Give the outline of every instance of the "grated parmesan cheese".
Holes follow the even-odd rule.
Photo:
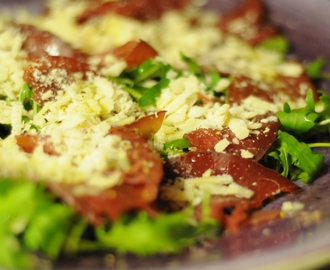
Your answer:
[[[161,200],[167,201],[190,202],[194,205],[200,204],[206,195],[233,195],[240,198],[246,198],[248,199],[252,197],[254,193],[250,190],[244,187],[239,185],[233,181],[233,178],[229,175],[223,174],[225,175],[210,176],[207,171],[202,177],[185,179],[181,178],[177,178],[173,180],[162,186],[160,192],[160,196]]]

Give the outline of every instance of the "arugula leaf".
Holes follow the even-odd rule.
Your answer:
[[[259,48],[262,48],[268,50],[275,51],[283,55],[284,56],[287,52],[289,47],[289,43],[287,39],[283,36],[278,36],[271,38],[267,39],[258,45]]]
[[[315,121],[318,119],[319,115],[315,112],[314,107],[314,103],[308,102],[306,107],[301,108],[292,110],[291,109],[288,103],[285,103],[282,111],[277,112],[277,115],[280,120],[282,127],[289,131],[299,134],[308,132],[310,130],[316,125]],[[312,91],[308,91],[308,100],[310,100],[310,95],[313,95]]]
[[[225,95],[224,93],[220,93],[217,91],[215,89],[218,84],[222,78],[218,71],[212,70],[208,71],[210,72],[204,72],[197,62],[196,62],[192,59],[188,57],[181,52],[180,55],[181,55],[181,59],[185,62],[188,67],[188,71],[193,74],[202,82],[206,85],[206,92],[214,92],[214,95],[220,98],[220,97]]]
[[[278,136],[274,144],[272,150],[268,154],[268,156],[273,158],[278,161],[277,170],[284,176],[293,180],[299,179],[305,183],[310,183],[315,175],[319,170],[323,164],[324,158],[322,154],[312,152],[311,148],[307,144],[303,142],[299,142],[294,136],[280,130],[278,133]]]
[[[156,98],[160,96],[161,92],[161,90],[167,87],[168,87],[170,80],[166,77],[167,73],[171,68],[171,66],[163,64],[161,66],[161,74],[160,81],[157,83],[143,94],[142,97],[138,100],[138,104],[142,107],[145,107],[151,105],[155,105],[156,103]]]
[[[28,111],[33,110],[35,114],[39,112],[41,108],[42,107],[38,104],[32,99],[33,95],[33,91],[31,87],[26,83],[25,83],[22,88],[19,95],[19,99],[22,103],[24,105],[25,111],[26,109]]]
[[[181,59],[185,62],[188,67],[188,71],[193,74],[200,78],[204,78],[205,74],[197,63],[189,57],[184,54],[185,53],[180,52]]]
[[[200,222],[195,221],[192,217],[193,211],[187,210],[184,212],[179,212],[167,214],[160,214],[154,219],[150,218],[145,212],[139,212],[132,218],[128,219],[124,217],[114,223],[109,230],[105,227],[96,228],[96,235],[97,239],[105,249],[115,249],[120,253],[134,253],[143,256],[159,253],[178,253],[183,249],[201,240],[201,237],[213,237],[218,233],[219,227],[218,222],[212,219],[205,219]]]
[[[138,103],[142,107],[144,107],[156,104],[156,98],[160,95],[161,91],[169,85],[169,80],[167,77],[167,71],[174,70],[170,65],[157,61],[153,59],[149,59],[144,62],[139,66],[129,70],[124,71],[118,78],[109,78],[123,87],[123,90],[127,91]],[[151,82],[154,84],[150,87],[145,87],[146,82]]]
[[[312,79],[330,79],[330,74],[328,73],[323,72],[323,69],[326,63],[325,59],[323,58],[318,58],[313,61],[307,64],[306,67],[306,72],[308,76]]]
[[[161,76],[163,66],[164,65],[159,62],[156,62],[151,59],[147,60],[138,67],[136,69],[134,77],[136,82],[141,82],[146,80],[149,78],[158,77],[156,76]]]
[[[283,111],[278,112],[277,115],[282,125],[282,129],[287,131],[293,134],[304,134],[305,137],[317,133],[322,133],[329,132],[330,128],[330,96],[324,92],[320,90],[320,96],[318,101],[315,101],[312,90],[309,90],[307,94],[306,101],[306,106],[301,108],[291,110],[289,104],[284,104]]]
[[[173,151],[178,150],[183,150],[189,148],[191,145],[190,141],[186,138],[180,138],[182,139],[178,139],[171,141],[167,142],[164,144],[164,148],[165,152],[167,150]]]
[[[212,69],[209,73],[209,77],[210,79],[208,85],[209,89],[212,89],[216,87],[221,79],[221,77],[219,73],[213,70]]]
[[[35,268],[40,262],[37,258],[34,252],[40,251],[50,258],[56,258],[59,254],[64,243],[65,237],[67,235],[72,216],[74,215],[73,210],[66,206],[58,203],[54,203],[53,198],[45,190],[43,186],[29,182],[0,179],[0,243],[0,265],[7,268],[23,269],[30,268]]]

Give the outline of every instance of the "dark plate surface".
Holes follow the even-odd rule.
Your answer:
[[[188,253],[177,256],[165,256],[148,258],[124,257],[115,257],[111,254],[105,255],[90,255],[77,258],[69,258],[61,260],[57,266],[58,269],[97,269],[101,268],[116,269],[179,269],[193,270],[230,269],[316,269],[330,264],[330,153],[326,150],[321,150],[325,155],[325,165],[317,180],[311,186],[304,186],[304,191],[297,195],[287,195],[277,199],[265,207],[272,208],[282,204],[286,200],[300,201],[305,203],[305,213],[298,216],[279,220],[259,226],[244,229],[235,235],[226,235],[217,241],[209,243],[209,247],[201,249],[197,248]],[[280,27],[290,40],[292,52],[302,60],[311,60],[323,56],[330,64],[330,51],[328,47],[330,43],[330,22],[329,18],[330,6],[330,1],[324,0],[265,0],[269,16],[274,23]],[[11,10],[25,5],[32,11],[40,11],[44,0],[9,0],[0,1],[0,8]],[[225,13],[236,6],[239,0],[210,0],[207,8],[216,8],[221,13]],[[329,82],[321,82],[320,87],[330,92]]]

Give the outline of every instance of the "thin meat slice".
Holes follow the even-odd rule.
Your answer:
[[[269,90],[262,89],[258,84],[251,79],[245,76],[236,76],[228,88],[227,93],[227,103],[231,105],[241,105],[243,101],[244,100],[251,96],[254,96],[265,101],[273,103],[274,101],[274,92]]]
[[[261,0],[244,0],[240,7],[236,9],[232,12],[223,16],[219,21],[218,25],[220,29],[226,33],[233,34],[246,41],[254,46],[260,43],[265,40],[275,36],[278,34],[276,28],[268,23],[266,20],[265,11],[263,4]]]
[[[258,83],[249,78],[245,76],[236,76],[228,88],[227,93],[227,103],[231,105],[242,105],[244,100],[252,96],[256,97],[267,102],[274,103],[275,101],[282,100],[283,96],[286,96],[287,98],[286,102],[295,102],[299,99],[305,99],[308,90],[311,89],[313,93],[315,99],[318,100],[318,95],[317,90],[313,84],[308,76],[304,72],[300,76],[296,77],[292,77],[280,75],[270,82],[265,84],[261,87]]]
[[[158,132],[161,127],[165,117],[166,113],[166,111],[161,111],[154,114],[141,118],[134,122],[124,126],[127,128],[134,130],[139,134],[145,138],[149,140],[151,140],[154,135]]]
[[[42,145],[43,149],[44,152],[50,155],[58,155],[57,151],[56,151],[54,146],[48,135],[36,135],[21,133],[23,134],[16,135],[15,137],[17,145],[25,152],[28,153],[33,153],[36,148],[38,145]]]
[[[192,147],[201,152],[208,151],[218,151],[235,155],[250,158],[258,162],[265,154],[276,139],[278,130],[280,126],[280,121],[267,121],[262,123],[261,124],[261,128],[254,132],[250,133],[248,137],[241,140],[238,140],[233,132],[227,128],[223,128],[222,130],[210,129],[198,129],[183,136],[190,141]],[[216,146],[224,142],[225,145],[218,150]],[[263,119],[261,116],[259,120]]]
[[[47,31],[40,30],[34,26],[26,24],[16,24],[16,26],[25,38],[22,47],[28,54],[28,58],[33,58],[45,56],[62,56],[75,59],[77,61],[83,62],[87,62],[89,55],[77,49],[75,49],[69,44],[65,42],[61,39],[55,35]]]
[[[39,104],[42,105],[54,99],[58,90],[62,89],[64,85],[68,85],[74,81],[77,74],[82,76],[78,76],[79,79],[87,79],[88,74],[95,74],[95,73],[88,64],[75,60],[75,59],[62,56],[46,56],[44,57],[40,57],[30,60],[32,61],[31,65],[26,68],[23,75],[23,80],[28,83],[33,90],[33,100]],[[46,96],[43,95],[50,91]]]
[[[124,16],[136,19],[142,21],[155,20],[160,18],[165,11],[172,10],[178,10],[182,9],[188,5],[192,0],[125,0],[127,1],[122,0],[122,1],[109,2],[99,1],[90,1],[90,7],[81,14],[76,20],[78,24],[84,23],[89,20],[96,17],[103,16],[113,13]]]
[[[169,178],[180,176],[186,179],[189,178],[202,177],[207,170],[211,170],[213,175],[222,175],[227,174],[231,175],[236,183],[253,191],[254,195],[249,199],[236,197],[232,195],[228,196],[218,195],[212,196],[210,201],[211,211],[210,216],[220,220],[230,231],[237,231],[239,227],[246,223],[249,217],[249,211],[260,208],[265,200],[274,196],[282,192],[296,192],[301,189],[291,181],[272,170],[267,168],[256,162],[250,159],[245,159],[231,154],[211,152],[190,152],[168,160],[166,172],[169,174]]]
[[[118,58],[125,60],[126,64],[127,64],[126,69],[130,69],[132,68],[140,65],[145,61],[149,59],[154,58],[158,55],[157,51],[154,49],[147,43],[143,41],[131,41],[113,50],[109,52]]]
[[[83,52],[74,48],[57,36],[47,31],[41,30],[32,25],[24,24],[16,24],[16,26],[25,38],[22,47],[28,54],[28,59],[33,59],[50,56],[60,56],[73,59],[75,61],[84,63],[88,63],[89,59],[92,55]],[[150,45],[143,41],[131,41],[117,48],[108,51],[99,55],[101,59],[107,55],[111,54],[126,61],[128,69],[138,66],[148,59],[156,57],[158,54]]]
[[[157,198],[158,192],[158,187],[163,175],[162,162],[159,156],[150,146],[148,141],[133,131],[126,128],[121,128],[117,127],[110,130],[110,134],[118,135],[131,142],[133,147],[126,152],[132,164],[130,170],[122,175],[122,184],[101,191],[96,194],[92,194],[88,193],[89,187],[82,184],[78,185],[61,184],[49,182],[49,188],[69,205],[71,205],[79,213],[83,215],[94,225],[101,225],[106,219],[115,220],[123,213],[132,210],[144,210],[148,211],[151,209],[150,204]],[[82,188],[86,192],[81,192]]]
[[[272,86],[275,91],[279,93],[283,93],[289,96],[290,98],[294,100],[300,98],[301,98],[305,99],[308,89],[312,90],[315,101],[319,99],[319,96],[317,92],[317,88],[313,84],[307,74],[303,73],[302,75],[298,77],[280,76],[277,77]]]
[[[112,127],[109,132],[109,136],[114,135],[119,136],[124,140],[131,142],[132,147],[127,150],[127,156],[131,164],[130,168],[126,171],[121,171],[121,183],[110,188],[102,189],[96,188],[85,183],[73,184],[56,182],[52,182],[51,177],[46,182],[48,187],[60,198],[66,203],[74,208],[79,213],[85,216],[93,225],[100,225],[107,219],[115,220],[124,212],[136,209],[150,211],[150,205],[156,198],[158,194],[158,187],[163,175],[163,163],[157,152],[152,148],[147,140],[133,130],[122,127]],[[38,145],[43,144],[45,153],[52,155],[61,155],[61,153],[56,153],[52,147],[52,143],[44,136],[22,134],[16,137],[17,143],[25,152],[32,153]],[[110,177],[113,170],[103,172]]]

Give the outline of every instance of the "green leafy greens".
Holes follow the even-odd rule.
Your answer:
[[[280,171],[282,175],[293,180],[299,179],[305,183],[310,183],[323,164],[324,159],[322,154],[318,153],[313,153],[311,149],[308,145],[303,142],[299,142],[295,137],[283,131],[279,131],[278,136],[274,144],[272,150],[268,154],[268,156],[272,157],[278,162],[276,167],[278,171]]]
[[[206,218],[201,221],[196,221],[193,217],[193,213],[192,209],[187,209],[183,212],[179,212],[168,214],[161,214],[155,219],[150,218],[145,212],[138,213],[132,217],[124,217],[120,220],[114,223],[108,231],[105,227],[96,228],[96,235],[99,241],[104,248],[115,248],[118,252],[123,253],[132,252],[136,254],[144,256],[159,253],[176,253],[187,247],[197,243],[198,241],[207,237],[213,238],[217,235],[219,228],[218,222],[210,218]]]
[[[285,56],[289,48],[289,44],[287,39],[283,36],[277,36],[267,39],[259,44],[258,47],[263,49],[277,52],[284,56]]]
[[[71,219],[74,215],[74,211],[67,206],[55,203],[50,194],[40,185],[24,181],[17,181],[2,179],[0,182],[0,240],[1,244],[0,248],[0,265],[10,268],[34,268],[38,263],[37,257],[32,252],[40,251],[50,258],[56,258],[59,254],[64,243],[71,223]]]
[[[76,214],[72,208],[60,202],[40,184],[32,182],[3,179],[0,182],[0,240],[2,244],[0,248],[0,265],[9,269],[34,268],[39,267],[43,261],[35,255],[40,252],[50,259],[55,259],[61,254],[75,254],[81,252],[90,252],[114,249],[121,253],[133,253],[143,255],[149,255],[157,253],[176,253],[206,237],[214,237],[219,229],[219,224],[214,220],[207,218],[197,222],[194,217],[192,209],[187,209],[183,212],[179,212],[167,214],[160,214],[155,218],[151,218],[145,212],[133,213],[127,213],[114,223],[101,227],[92,226],[82,217]]]
[[[38,104],[32,99],[33,95],[33,91],[31,87],[26,83],[25,83],[22,88],[19,95],[19,100],[23,103],[25,110],[30,111],[28,110],[33,110],[35,114],[40,111],[41,107],[39,104]]]
[[[148,59],[139,66],[131,69],[123,71],[119,77],[110,79],[122,86],[124,90],[128,92],[138,103],[142,107],[152,106],[156,104],[156,100],[160,95],[162,90],[169,86],[170,79],[166,76],[170,70],[178,77],[184,76],[184,73],[175,69],[171,65],[152,59]],[[218,72],[212,70],[207,73],[202,70],[195,61],[181,53],[181,59],[188,65],[188,72],[194,75],[207,86],[206,92],[213,91],[219,82],[221,78]]]
[[[160,94],[162,89],[166,88],[169,84],[169,80],[167,77],[167,72],[174,69],[170,65],[151,59],[147,60],[139,66],[130,70],[124,72],[117,78],[110,78],[115,82],[123,86],[123,89],[129,93],[138,103],[142,107],[150,106],[156,104],[156,99]],[[146,86],[146,82],[151,82],[153,86]]]
[[[310,149],[313,147],[329,147],[329,143],[318,142],[308,144],[304,142],[307,138],[311,138],[316,134],[329,133],[330,129],[330,96],[321,90],[319,99],[315,102],[313,91],[309,90],[306,97],[306,106],[298,109],[291,109],[289,104],[285,103],[283,111],[279,111],[277,115],[281,123],[281,129],[278,133],[277,138],[265,159],[267,164],[271,156],[277,163],[271,166],[285,176],[293,180],[299,179],[305,183],[310,183],[318,172],[323,164],[324,156],[319,153],[315,153]]]
[[[312,90],[309,90],[307,94],[306,101],[306,106],[301,108],[291,110],[289,104],[284,104],[284,110],[277,113],[277,115],[280,120],[283,129],[287,131],[297,135],[304,134],[304,137],[322,133],[329,133],[330,129],[330,96],[324,92],[320,90],[320,96],[318,101],[314,101],[314,96]]]
[[[318,80],[319,79],[330,79],[330,74],[322,71],[326,63],[326,61],[322,58],[317,58],[316,60],[309,62],[306,66],[306,72],[308,76],[312,79]]]

